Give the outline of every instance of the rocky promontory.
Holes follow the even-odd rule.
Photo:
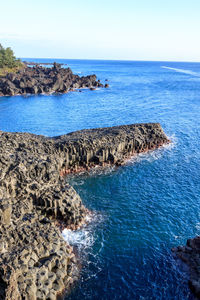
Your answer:
[[[35,64],[35,65],[31,67],[25,64],[24,67],[19,70],[15,73],[10,73],[0,78],[0,96],[26,95],[27,94],[41,94],[62,93],[66,93],[73,90],[78,89],[88,88],[93,90],[99,87],[104,87],[104,85],[97,79],[96,75],[82,76],[75,75],[70,68],[62,68],[61,64],[54,63],[52,67],[44,67],[39,64]],[[109,87],[106,84],[105,87]]]
[[[76,229],[83,224],[88,213],[79,196],[73,188],[67,184],[63,175],[90,169],[95,166],[116,165],[121,165],[131,156],[141,152],[157,148],[169,142],[159,123],[149,123],[105,128],[83,130],[57,137],[52,138],[26,133],[8,133],[0,131],[0,258],[0,299],[13,300],[56,299],[64,290],[68,290],[73,282],[78,276],[77,262],[72,247],[65,242],[61,234],[60,224],[72,229]]]

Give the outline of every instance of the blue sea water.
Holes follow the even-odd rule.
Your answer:
[[[188,277],[187,268],[172,256],[171,248],[185,243],[187,239],[200,234],[200,215],[199,211],[200,193],[200,63],[113,61],[67,60],[56,60],[68,64],[74,72],[80,75],[96,74],[103,83],[108,79],[110,88],[93,91],[72,92],[64,95],[0,97],[0,130],[9,131],[25,131],[50,136],[54,136],[81,129],[144,122],[160,122],[164,130],[172,141],[171,145],[146,154],[140,155],[125,166],[100,173],[94,172],[88,175],[70,178],[70,182],[81,196],[85,205],[95,213],[94,220],[85,228],[77,232],[65,231],[65,238],[75,246],[80,257],[82,267],[79,281],[70,294],[65,298],[71,300],[96,299],[105,300],[124,299],[194,299],[187,285]]]

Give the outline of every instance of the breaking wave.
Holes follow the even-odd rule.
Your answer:
[[[92,212],[94,213],[91,215],[86,217],[86,219],[87,225],[83,226],[82,228],[77,230],[65,229],[62,231],[62,235],[65,241],[71,245],[71,246],[75,246],[80,252],[84,249],[91,248],[95,242],[94,231],[95,226],[101,222],[102,222],[103,218],[103,216],[96,212]]]

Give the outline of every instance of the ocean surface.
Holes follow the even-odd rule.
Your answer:
[[[178,245],[185,244],[187,239],[200,234],[200,213],[199,209],[200,199],[200,63],[113,61],[77,60],[56,60],[68,64],[76,74],[83,75],[96,74],[103,84],[107,78],[110,88],[93,91],[87,90],[60,95],[0,97],[0,130],[9,131],[24,131],[51,136],[58,135],[81,129],[144,122],[160,122],[164,130],[172,141],[171,145],[155,151],[140,155],[123,167],[108,169],[101,173],[95,172],[68,179],[82,198],[85,205],[94,212],[94,217],[88,226],[76,232],[64,231],[63,235],[76,249],[81,263],[81,273],[79,281],[66,299],[74,300],[155,299],[194,299],[187,285],[188,277],[187,268],[172,255],[171,248]],[[33,59],[35,61],[50,62],[55,60]]]

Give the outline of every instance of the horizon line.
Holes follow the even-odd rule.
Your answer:
[[[192,61],[170,60],[151,60],[135,59],[136,60],[128,59],[96,59],[92,59],[74,58],[56,58],[48,57],[44,58],[40,57],[16,57],[24,60],[27,59],[43,59],[60,60],[78,60],[95,61],[117,61],[134,62],[171,62],[194,63],[200,63],[200,61]]]

